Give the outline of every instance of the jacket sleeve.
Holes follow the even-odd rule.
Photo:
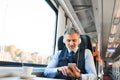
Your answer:
[[[93,57],[91,51],[88,49],[86,49],[85,52],[85,68],[87,72],[87,74],[81,74],[82,80],[97,80],[97,75],[95,66]]]
[[[44,72],[44,76],[54,78],[52,77],[56,77],[57,73],[57,69],[58,61],[58,57],[61,51],[57,51],[59,52],[53,56],[53,58],[45,69]]]

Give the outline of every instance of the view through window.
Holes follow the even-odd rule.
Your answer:
[[[30,63],[47,64],[52,54],[53,56],[54,40],[55,20],[56,18],[55,13],[45,0],[0,0],[0,61],[6,61],[21,62],[21,61]]]

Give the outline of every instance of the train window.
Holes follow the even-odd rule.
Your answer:
[[[53,54],[55,30],[55,24],[56,16],[54,11],[48,4],[45,0],[0,0],[0,61],[20,62],[30,63],[41,64],[47,64],[50,58]]]

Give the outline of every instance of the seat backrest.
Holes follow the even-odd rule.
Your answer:
[[[81,35],[80,38],[81,38],[81,42],[79,46],[81,50],[82,49],[90,49],[92,53],[93,51],[90,37],[87,35]],[[60,36],[58,40],[58,50],[63,50],[65,48],[65,44],[63,42],[63,36]]]
[[[79,44],[80,50],[84,45],[84,49],[88,49],[91,50],[92,53],[93,51],[91,40],[89,36],[87,35],[81,35],[81,41],[80,46]]]
[[[63,36],[60,36],[58,40],[58,50],[63,50],[65,48],[65,44],[63,42]]]

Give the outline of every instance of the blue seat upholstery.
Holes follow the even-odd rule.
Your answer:
[[[60,36],[58,40],[58,50],[63,50],[65,48],[65,44],[63,42],[63,36]]]

